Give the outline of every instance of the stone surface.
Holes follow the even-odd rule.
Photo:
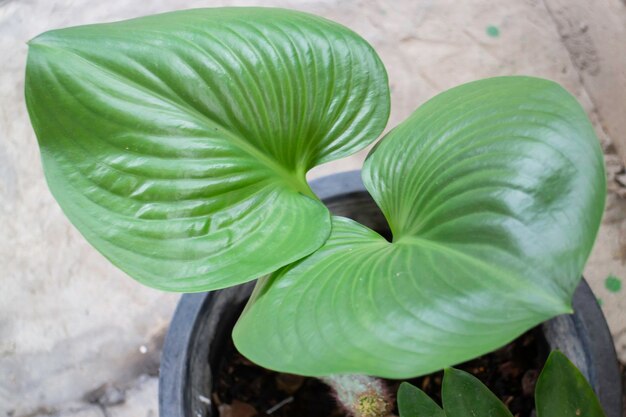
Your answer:
[[[63,411],[51,413],[44,413],[42,414],[38,413],[33,417],[107,417],[104,412],[100,407],[89,405],[74,405],[66,407]]]
[[[601,0],[590,5],[586,0],[503,0],[499,2],[444,0],[370,0],[278,0],[240,1],[160,0],[95,2],[86,0],[0,0],[0,228],[3,238],[0,243],[0,417],[70,413],[75,417],[100,417],[97,405],[75,407],[75,402],[107,383],[126,388],[124,402],[106,407],[109,417],[156,417],[156,380],[150,377],[136,387],[130,382],[142,374],[155,374],[158,363],[158,349],[178,296],[159,292],[140,286],[116,269],[88,245],[64,217],[46,187],[39,160],[37,145],[26,114],[23,96],[26,41],[42,31],[63,26],[110,21],[181,8],[227,5],[260,5],[288,7],[315,13],[343,23],[365,37],[378,51],[389,72],[393,108],[388,127],[394,127],[424,101],[446,88],[482,77],[511,74],[528,74],[554,79],[578,97],[592,119],[605,149],[610,170],[609,186],[612,192],[599,238],[585,272],[606,313],[622,360],[626,360],[626,290],[614,291],[606,283],[609,277],[626,280],[626,194],[619,182],[624,173],[622,161],[616,154],[616,143],[625,137],[626,92],[623,81],[626,74],[621,53],[626,7],[620,0]],[[310,177],[360,167],[366,151],[355,156],[314,169]]]
[[[58,414],[58,417],[107,417],[103,410],[101,408],[93,406],[77,409],[73,410],[67,410]]]
[[[123,404],[126,400],[126,395],[125,390],[113,384],[105,383],[95,390],[88,393],[83,397],[85,401],[105,407],[113,406]]]
[[[624,117],[624,96],[626,89],[626,38],[626,15],[623,11],[625,3],[614,0],[575,1],[567,0],[544,0],[545,7],[555,23],[558,32],[580,77],[580,82],[585,88],[594,104],[600,125],[610,136],[621,157],[622,163],[626,163],[626,117]]]
[[[158,417],[158,378],[153,377],[141,376],[137,381],[133,387],[126,391],[126,399],[124,403],[114,406],[106,408],[107,417]]]

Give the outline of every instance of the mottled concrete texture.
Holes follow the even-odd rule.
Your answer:
[[[482,77],[511,74],[529,74],[556,80],[578,97],[592,119],[607,155],[610,191],[605,219],[585,274],[603,305],[622,361],[626,361],[626,291],[618,288],[626,279],[626,181],[620,150],[626,155],[626,6],[619,0],[468,0],[398,0],[220,1],[110,0],[105,2],[81,0],[0,0],[0,251],[0,417],[51,415],[82,417],[116,416],[156,417],[156,374],[160,342],[178,297],[140,286],[115,268],[89,246],[64,217],[45,186],[34,135],[29,124],[23,98],[26,41],[44,30],[65,26],[110,21],[175,9],[227,5],[259,5],[288,7],[308,11],[339,21],[364,36],[377,49],[389,72],[393,109],[389,126],[395,126],[425,100],[446,88]],[[315,169],[313,176],[360,167],[365,152],[343,161]]]

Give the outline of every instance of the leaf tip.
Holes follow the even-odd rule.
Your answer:
[[[26,43],[29,47],[42,46],[53,46],[53,42],[49,42],[55,38],[55,34],[59,30],[50,30],[39,34],[27,41]]]
[[[444,373],[444,384],[447,378],[449,380],[464,374],[464,372],[456,369],[452,367],[447,367],[443,369]]]
[[[411,395],[417,388],[408,382],[404,381],[403,381],[398,388],[397,394],[399,402],[403,397],[407,396],[407,397]]]
[[[568,357],[559,350],[554,350],[552,351],[551,351],[544,365],[544,369],[548,367],[549,364],[558,363],[562,365],[563,364],[571,364],[571,361],[567,358]]]
[[[44,44],[44,41],[42,41],[42,38],[44,38],[45,33],[42,33],[28,40],[26,43],[29,47],[38,46]]]
[[[559,303],[558,307],[560,311],[558,314],[572,314],[574,313],[574,309],[572,303],[572,297],[563,300]]]

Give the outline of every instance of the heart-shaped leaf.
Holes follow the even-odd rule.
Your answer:
[[[539,417],[604,417],[605,415],[599,402],[592,388],[578,369],[561,352],[555,351],[550,354],[537,382],[535,396],[536,409]]]
[[[604,205],[605,185],[602,154],[594,131],[581,107],[564,89],[549,81],[525,77],[501,77],[470,83],[445,92],[423,105],[406,121],[387,135],[368,157],[363,172],[364,183],[384,212],[393,233],[393,243],[353,221],[335,217],[330,239],[314,254],[261,280],[234,332],[235,344],[244,355],[267,368],[302,374],[360,373],[399,378],[425,374],[493,350],[546,319],[571,310],[570,301],[598,229]]]
[[[250,8],[246,9],[201,9],[170,13],[110,24],[84,26],[48,32],[31,41],[26,76],[26,96],[30,116],[40,144],[45,172],[50,188],[71,221],[98,250],[133,277],[153,287],[177,291],[196,291],[220,288],[251,280],[311,253],[325,241],[331,229],[328,211],[314,196],[306,182],[304,173],[315,165],[353,153],[371,143],[384,128],[390,107],[386,73],[374,50],[361,38],[342,26],[314,16],[286,10]]]

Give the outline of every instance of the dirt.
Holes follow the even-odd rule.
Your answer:
[[[316,379],[270,371],[253,364],[238,353],[231,342],[225,350],[213,394],[213,401],[217,408],[219,417],[340,417],[347,416],[337,405],[327,386]],[[509,408],[515,417],[531,417],[534,409],[534,389],[537,378],[549,351],[543,335],[538,328],[526,333],[508,345],[496,351],[455,367],[471,373],[488,386]],[[409,381],[423,390],[441,404],[440,396],[442,377],[442,371]],[[388,384],[391,392],[395,392],[400,382],[388,380]]]
[[[337,417],[346,416],[339,409],[327,386],[316,378],[309,378],[270,371],[254,364],[237,352],[231,340],[225,351],[212,398],[219,411],[218,417],[263,417],[267,416],[278,417]]]

